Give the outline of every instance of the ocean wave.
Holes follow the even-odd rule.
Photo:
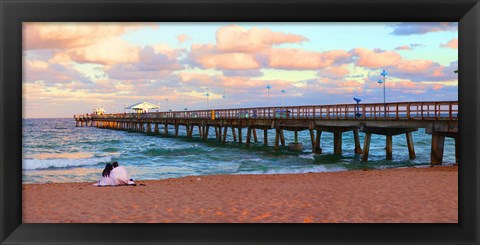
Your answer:
[[[144,154],[150,156],[161,156],[165,155],[172,156],[186,156],[198,153],[206,152],[206,150],[199,147],[190,147],[186,148],[161,148],[149,149],[142,152]]]
[[[270,169],[262,171],[261,170],[247,171],[242,171],[235,173],[240,175],[245,174],[298,174],[309,173],[330,172],[335,172],[346,171],[347,169],[348,168],[337,166],[339,167],[312,166],[314,167],[309,168],[287,169]]]
[[[40,169],[59,168],[76,167],[83,166],[96,165],[102,163],[109,162],[113,161],[111,156],[105,156],[107,157],[87,158],[65,159],[66,158],[44,159],[23,159],[22,168],[24,170],[36,170]]]

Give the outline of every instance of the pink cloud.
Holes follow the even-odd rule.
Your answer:
[[[268,53],[268,66],[272,68],[291,69],[297,69],[301,70],[316,69],[323,68],[331,65],[337,61],[348,58],[351,56],[349,53],[343,50],[334,50],[323,52],[315,52],[292,48],[281,48],[277,49],[271,49]]]
[[[47,23],[32,22],[23,24],[23,46],[25,50],[36,49],[67,49],[91,45],[103,40],[109,39],[113,37],[117,37],[125,33],[129,30],[140,28],[140,24],[132,23],[61,23],[55,22]]]
[[[287,34],[280,32],[274,32],[266,28],[258,28],[254,27],[248,30],[242,27],[234,25],[230,25],[219,28],[216,34],[216,37],[218,50],[226,52],[249,52],[260,51],[272,47],[273,45],[277,45],[285,43],[298,43],[309,40],[301,35]]]
[[[357,57],[356,65],[362,66],[370,68],[380,68],[388,66],[393,66],[397,64],[402,58],[399,54],[393,51],[386,51],[375,49],[377,50],[371,50],[364,48],[356,48],[350,51],[353,55]]]
[[[23,76],[23,81],[29,83],[38,81],[42,81],[46,84],[56,84],[69,83],[75,81],[83,83],[92,83],[92,81],[76,70],[68,66],[43,61],[29,60],[25,60],[23,66],[24,71]]]
[[[179,34],[181,35],[177,35],[176,38],[180,44],[181,44],[189,40],[193,40],[192,39],[189,35],[185,34]]]
[[[79,63],[94,63],[106,65],[111,65],[121,63],[135,62],[139,60],[139,56],[140,48],[134,46],[123,40],[119,38],[112,38],[110,39],[102,40],[90,45],[76,48],[73,49],[67,52],[71,57],[71,59]]]
[[[199,65],[203,68],[232,69],[234,70],[239,69],[256,69],[260,68],[260,63],[256,59],[254,54],[236,52],[226,53],[218,52],[215,45],[209,44],[204,45],[202,44],[193,44],[191,47],[190,58],[193,62]]]
[[[442,44],[439,46],[446,48],[458,49],[458,38],[455,38],[453,39],[448,42],[444,44]]]
[[[398,91],[404,93],[411,93],[415,91],[418,92],[416,93],[423,92],[421,93],[431,90],[437,90],[441,89],[445,87],[445,85],[439,84],[420,82],[414,82],[410,80],[394,80],[388,81],[388,79],[386,85],[387,91],[390,90]],[[374,83],[368,82],[367,83],[367,87],[370,89],[378,89],[379,85]]]
[[[340,66],[329,66],[325,68],[324,68],[318,72],[318,76],[321,77],[328,77],[333,79],[338,78],[340,79],[345,77],[346,75],[350,73],[350,72],[346,67],[346,65],[342,65]]]
[[[415,82],[424,81],[445,81],[458,79],[456,75],[453,71],[458,68],[457,62],[453,62],[448,66],[443,66],[438,63],[428,60],[400,60],[396,66],[387,67],[391,76],[404,79],[408,79]]]
[[[175,51],[169,51],[165,53],[157,52],[155,48],[150,46],[146,46],[138,52],[138,60],[126,63],[121,63],[106,67],[105,70],[109,77],[112,79],[124,80],[125,79],[130,80],[155,79],[163,78],[173,73],[174,71],[183,69],[183,66],[179,62],[176,56],[174,55]]]
[[[289,88],[292,86],[291,82],[282,80],[270,80],[268,81],[250,78],[251,77],[246,77],[236,76],[236,77],[220,75],[215,75],[201,74],[185,72],[179,72],[178,75],[183,83],[196,86],[213,87],[224,87],[235,88],[235,91],[247,90],[250,88],[256,88],[263,87],[268,83],[275,87],[279,88],[280,87]]]
[[[435,64],[434,62],[427,60],[401,60],[403,61],[399,61],[397,65],[395,66],[397,69],[399,71],[412,74],[424,72],[431,69]]]
[[[396,46],[395,50],[412,50],[412,48],[408,45],[405,45],[397,47]]]

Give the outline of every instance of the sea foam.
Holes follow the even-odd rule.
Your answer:
[[[76,167],[83,166],[96,165],[103,162],[108,162],[112,161],[112,156],[107,156],[105,157],[84,158],[68,159],[63,158],[51,159],[28,159],[30,158],[23,159],[22,165],[22,169],[27,170],[45,169],[52,168],[57,168]]]
[[[264,171],[260,170],[246,171],[241,171],[234,174],[236,174],[240,175],[247,174],[297,174],[310,173],[331,172],[335,172],[346,171],[347,169],[343,167],[339,166],[335,167],[327,167],[320,165],[319,166],[315,166],[306,168],[288,169],[269,169]]]

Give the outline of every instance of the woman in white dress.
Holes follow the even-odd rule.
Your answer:
[[[110,172],[113,168],[112,164],[108,163],[107,163],[102,173],[102,178],[95,184],[93,185],[102,186],[112,186],[116,185],[115,183],[115,179],[113,175],[114,174]]]

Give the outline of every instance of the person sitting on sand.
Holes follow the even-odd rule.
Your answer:
[[[113,168],[112,164],[108,163],[107,163],[102,173],[102,178],[95,184],[93,185],[102,186],[111,186],[115,185],[115,179],[112,173]]]
[[[119,166],[117,161],[116,163],[116,161],[112,163],[113,167],[112,173],[113,173],[116,185],[125,185],[132,184],[133,181],[130,179],[126,170],[123,166]]]

